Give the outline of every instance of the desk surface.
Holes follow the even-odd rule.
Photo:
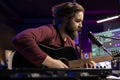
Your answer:
[[[0,78],[10,78],[15,79],[15,80],[19,78],[21,79],[25,79],[29,78],[30,80],[30,78],[35,79],[35,78],[39,79],[50,80],[48,79],[52,80],[50,79],[54,80],[54,78],[57,78],[57,80],[62,79],[60,80],[65,80],[63,79],[67,80],[65,79],[68,78],[68,80],[72,80],[70,79],[74,80],[71,78],[80,78],[80,80],[98,80],[100,78],[106,77],[107,75],[112,73],[112,70],[110,69],[81,69],[76,68],[72,69],[23,69],[7,70],[1,70],[0,73]],[[101,78],[100,80],[102,80]]]

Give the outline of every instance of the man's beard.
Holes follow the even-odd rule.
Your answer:
[[[78,35],[78,33],[79,32],[75,31],[68,34],[74,41]]]
[[[67,33],[71,38],[71,39],[75,40],[78,35],[78,29],[72,29],[74,28],[70,26],[72,25],[66,25],[66,29],[65,29]]]

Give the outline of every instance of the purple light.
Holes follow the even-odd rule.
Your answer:
[[[120,45],[120,43],[117,43],[113,46],[119,47]]]

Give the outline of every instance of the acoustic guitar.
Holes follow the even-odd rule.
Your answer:
[[[111,60],[114,58],[111,56],[102,56],[93,58],[85,59],[77,59],[76,50],[72,47],[68,46],[68,47],[57,48],[59,49],[52,48],[45,45],[39,44],[39,47],[50,56],[53,58],[58,59],[60,59],[71,68],[83,68],[85,63],[91,61],[91,60],[97,63],[97,62],[108,61],[106,60]],[[13,57],[12,67],[13,65],[13,67],[22,68],[36,68],[36,66],[34,65],[25,58],[19,53],[16,51]],[[118,55],[119,53],[116,54],[116,52],[114,56]],[[114,52],[113,50],[112,52]]]

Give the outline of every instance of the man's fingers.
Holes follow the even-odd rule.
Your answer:
[[[88,62],[90,63],[85,63],[85,67],[88,68],[96,68],[96,63],[93,61]]]
[[[92,63],[94,69],[95,67],[96,69],[96,63],[93,61],[89,61]]]
[[[89,68],[91,68],[93,67],[93,64],[90,62],[89,64],[88,62]]]
[[[64,68],[69,68],[69,67],[64,64]]]
[[[63,66],[63,68],[70,68],[68,66],[61,61],[59,59],[60,62]]]
[[[88,63],[85,63],[85,68],[88,68]]]

